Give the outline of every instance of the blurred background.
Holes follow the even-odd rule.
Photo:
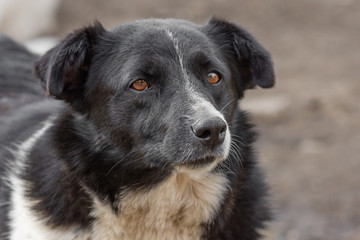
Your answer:
[[[267,90],[259,89],[248,91],[245,100],[241,102],[242,107],[251,113],[260,133],[257,149],[261,164],[265,171],[270,186],[271,202],[276,216],[264,233],[266,240],[360,240],[360,58],[360,1],[352,0],[304,0],[300,1],[284,0],[210,0],[206,1],[196,0],[171,1],[161,0],[103,1],[97,0],[0,0],[0,31],[4,32],[38,52],[44,51],[74,29],[90,23],[95,19],[100,20],[106,28],[110,28],[120,23],[136,19],[153,17],[168,18],[183,18],[203,25],[214,15],[230,20],[245,27],[272,53],[277,77],[276,88]]]

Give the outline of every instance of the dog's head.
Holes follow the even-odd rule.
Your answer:
[[[36,63],[35,72],[46,92],[55,98],[64,100],[92,126],[91,135],[97,135],[98,139],[121,149],[122,154],[117,161],[125,160],[132,163],[141,164],[145,167],[185,166],[194,167],[207,166],[228,157],[231,138],[231,124],[238,99],[242,97],[244,90],[258,86],[265,88],[272,87],[274,83],[274,74],[270,55],[250,34],[240,27],[225,21],[213,19],[206,25],[200,26],[185,21],[169,19],[171,20],[145,20],[121,25],[108,32],[98,23],[74,32],[47,53]]]

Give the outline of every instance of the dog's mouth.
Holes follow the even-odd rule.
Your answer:
[[[209,156],[205,157],[193,160],[186,161],[185,163],[181,164],[184,167],[192,169],[197,169],[207,167],[212,164],[217,160],[217,158],[213,156]]]

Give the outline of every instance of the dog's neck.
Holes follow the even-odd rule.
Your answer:
[[[152,189],[129,191],[125,191],[121,194],[119,204],[119,213],[113,213],[111,206],[98,199],[93,195],[94,203],[92,214],[95,219],[92,230],[94,235],[93,239],[130,239],[200,239],[206,226],[212,221],[216,213],[218,212],[226,190],[227,184],[227,180],[223,174],[207,172],[201,172],[197,174],[193,172],[176,171],[167,179]]]

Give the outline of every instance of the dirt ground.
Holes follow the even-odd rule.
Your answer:
[[[259,157],[271,188],[271,200],[275,215],[275,220],[269,224],[269,230],[264,233],[267,240],[360,240],[360,234],[360,90],[359,72],[360,64],[360,1],[352,0],[304,0],[300,1],[272,0],[265,1],[255,0],[238,1],[234,0],[211,0],[207,1],[191,0],[176,1],[156,0],[109,1],[83,0],[63,0],[57,13],[57,26],[52,33],[61,36],[75,28],[91,22],[96,18],[109,28],[123,22],[140,18],[155,17],[168,17],[183,18],[202,24],[214,15],[228,19],[245,27],[272,53],[276,69],[277,81],[276,88],[268,90],[257,89],[248,92],[246,98],[241,104],[252,113],[261,136],[257,144]]]

